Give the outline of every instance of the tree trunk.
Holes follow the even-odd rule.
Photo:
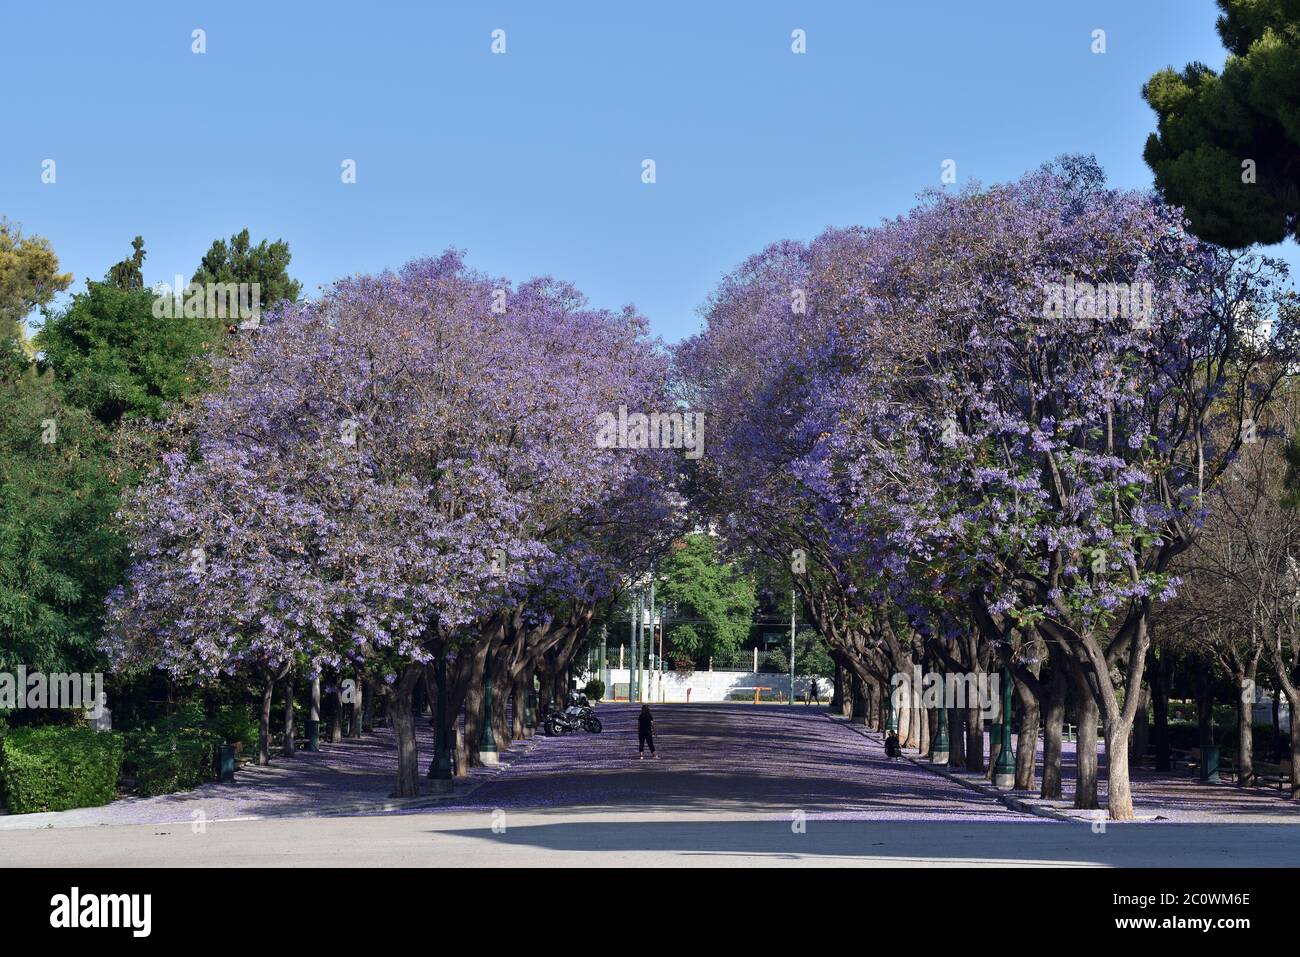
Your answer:
[[[984,761],[984,732],[982,711],[977,701],[973,706],[969,701],[965,709],[966,758],[966,770],[978,773],[983,772],[985,768]]]
[[[507,717],[507,704],[511,695],[514,683],[504,662],[498,662],[492,671],[493,691],[493,700],[492,717],[494,734],[498,748],[502,751],[506,750],[513,739],[511,723]]]
[[[282,753],[284,757],[294,757],[295,753],[294,722],[294,686],[291,678],[286,676],[283,682],[284,698],[284,725],[283,730]]]
[[[950,744],[948,766],[952,768],[961,768],[965,765],[966,757],[966,736],[964,732],[964,708],[953,707],[948,710],[948,725]]]
[[[362,731],[365,691],[365,681],[363,673],[358,669],[355,673],[355,686],[350,719],[349,737],[353,739],[361,739]]]
[[[1153,738],[1155,749],[1155,770],[1168,773],[1172,768],[1170,748],[1168,718],[1169,687],[1171,676],[1171,668],[1167,650],[1157,653],[1153,651],[1153,667],[1150,673],[1150,683],[1154,716]]]
[[[512,686],[512,703],[511,728],[512,740],[523,740],[527,735],[525,724],[526,703],[527,696],[526,673],[522,671],[514,680]]]
[[[1062,796],[1062,776],[1063,730],[1068,680],[1064,664],[1058,663],[1053,666],[1052,676],[1047,687],[1044,723],[1044,765],[1040,797],[1046,800],[1060,800]]]
[[[362,712],[362,730],[366,733],[373,733],[375,714],[379,699],[379,681],[370,679],[367,683],[365,702],[365,706]]]
[[[1238,752],[1237,759],[1238,785],[1242,787],[1252,786],[1254,782],[1253,753],[1253,708],[1255,680],[1254,675],[1243,669],[1236,677],[1239,692],[1238,701]]]
[[[257,759],[256,763],[260,766],[266,766],[270,764],[269,746],[269,732],[275,683],[274,679],[268,678],[263,685],[262,705],[259,720],[259,743]]]
[[[343,704],[341,690],[336,682],[332,695],[332,713],[329,739],[330,743],[336,744],[341,742],[343,737],[342,726]]]
[[[1290,710],[1290,757],[1291,761],[1290,796],[1291,800],[1300,800],[1300,694],[1288,694],[1288,702]]]
[[[1084,676],[1078,675],[1073,684],[1076,718],[1078,722],[1076,749],[1077,773],[1074,804],[1075,809],[1098,809],[1098,764],[1097,741],[1098,706]]]
[[[393,797],[402,798],[416,797],[419,793],[419,763],[415,724],[414,691],[423,673],[422,665],[408,665],[400,678],[388,691],[390,714],[396,737],[398,754],[397,787]]]
[[[1139,699],[1134,721],[1131,754],[1131,764],[1140,765],[1145,761],[1150,742],[1150,726],[1148,712],[1150,700],[1149,688],[1145,680],[1139,691]]]
[[[1021,718],[1017,745],[1014,789],[1019,790],[1033,790],[1035,783],[1037,744],[1040,725],[1040,705],[1037,697],[1032,690],[1021,683],[1016,681],[1015,689],[1021,705]]]
[[[468,667],[468,682],[465,687],[464,704],[464,744],[467,760],[459,765],[464,767],[480,765],[479,746],[482,739],[483,723],[483,711],[485,696],[484,669],[489,649],[486,643],[480,648],[476,648],[472,656],[462,664],[458,658],[458,667]]]
[[[1213,683],[1211,665],[1207,662],[1202,662],[1202,667],[1198,668],[1195,686],[1198,723],[1198,744],[1203,745],[1214,745]]]
[[[1106,744],[1108,788],[1108,817],[1112,820],[1134,820],[1134,815],[1129,768],[1129,735],[1132,727],[1132,723],[1119,719],[1106,724]]]
[[[867,700],[864,681],[855,674],[851,678],[851,723],[865,725],[867,721]]]

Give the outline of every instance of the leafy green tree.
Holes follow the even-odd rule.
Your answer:
[[[1169,67],[1152,76],[1143,87],[1143,96],[1157,114],[1157,130],[1148,139],[1143,156],[1155,174],[1157,186],[1166,199],[1185,208],[1194,232],[1204,238],[1230,247],[1279,242],[1289,236],[1300,239],[1300,5],[1293,0],[1217,0],[1222,13],[1215,26],[1230,54],[1221,74],[1196,61],[1179,72]]]
[[[834,673],[834,663],[830,656],[826,641],[819,633],[811,629],[803,629],[795,635],[796,673],[801,676],[812,675],[820,677],[832,677]],[[778,673],[787,674],[789,670],[789,657],[785,646],[777,646],[767,653],[766,660]]]
[[[124,263],[136,261],[134,257],[114,267],[107,282],[87,282],[87,291],[77,294],[66,308],[48,317],[36,339],[65,401],[89,410],[101,423],[111,426],[123,419],[162,418],[166,403],[175,402],[204,389],[210,373],[204,360],[220,339],[223,331],[219,319],[180,314],[165,318],[154,314],[155,293],[134,284]],[[138,245],[135,252],[142,258],[142,250]]]
[[[34,309],[48,305],[58,293],[67,288],[73,279],[71,273],[60,273],[58,259],[47,239],[37,236],[23,236],[19,225],[0,218],[0,362],[12,375],[23,371],[32,353],[25,331],[24,320]]]
[[[758,602],[756,586],[752,578],[719,557],[713,537],[705,534],[691,534],[676,545],[660,566],[662,597],[664,602],[675,609],[675,618],[686,619],[674,627],[669,619],[667,638],[673,658],[689,657],[694,659],[728,657],[740,648],[748,636]]]
[[[119,504],[113,465],[102,426],[83,410],[65,404],[48,375],[37,375],[32,367],[18,374],[0,375],[0,670],[12,671],[19,664],[46,671],[80,670],[96,660],[104,596],[122,572],[125,550],[114,517]]]
[[[288,269],[291,258],[288,243],[282,240],[271,242],[263,240],[255,246],[251,245],[250,232],[246,228],[226,242],[221,239],[216,240],[204,256],[192,279],[194,283],[238,283],[259,284],[260,306],[264,311],[285,300],[297,301],[302,285],[288,276]]]
[[[142,289],[144,285],[142,266],[146,257],[143,238],[137,235],[132,241],[133,255],[112,266],[109,271],[108,281],[120,289],[128,291]]]

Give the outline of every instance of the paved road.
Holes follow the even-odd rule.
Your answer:
[[[1300,857],[1300,829],[1293,825],[1213,825],[1170,823],[1111,825],[1104,832],[1021,814],[911,764],[886,760],[876,744],[814,710],[735,706],[657,707],[661,759],[636,759],[633,709],[605,707],[606,733],[543,740],[453,807],[369,816],[218,821],[203,826],[158,823],[0,832],[0,866],[244,866],[417,865],[438,866],[673,865],[1046,866],[1058,865],[1293,866]]]
[[[741,705],[663,705],[654,707],[658,760],[637,758],[635,706],[609,704],[598,709],[606,730],[598,735],[577,734],[545,740],[456,806],[463,808],[623,810],[638,812],[732,811],[786,820],[797,810],[809,819],[965,821],[1024,820],[1036,823],[1042,819],[1015,813],[997,802],[906,762],[887,760],[879,744],[828,718],[823,709]]]

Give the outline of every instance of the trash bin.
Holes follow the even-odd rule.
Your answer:
[[[308,749],[313,752],[318,752],[320,749],[320,720],[306,719],[306,728],[308,740]]]
[[[218,780],[224,782],[233,781],[236,768],[236,749],[234,745],[224,744],[219,746],[218,757]]]
[[[1219,748],[1214,745],[1201,745],[1200,750],[1201,755],[1200,764],[1200,780],[1208,782],[1219,782]]]

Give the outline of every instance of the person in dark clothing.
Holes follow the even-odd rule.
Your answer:
[[[892,760],[897,760],[901,755],[901,747],[896,733],[890,731],[884,741],[886,755]]]
[[[653,734],[653,717],[648,704],[643,706],[638,718],[638,733],[639,757],[643,760],[645,747],[648,745],[653,758],[657,758]]]

